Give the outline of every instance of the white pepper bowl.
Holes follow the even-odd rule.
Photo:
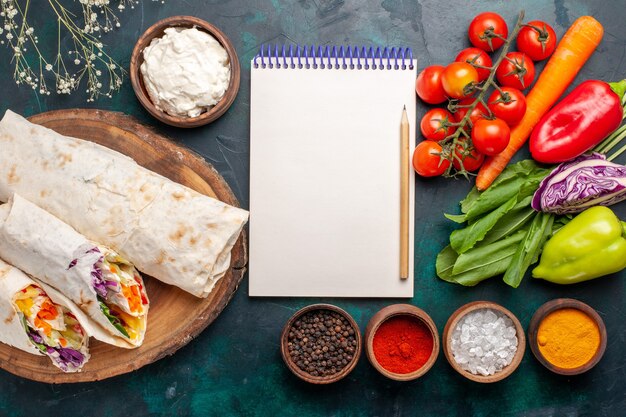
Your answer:
[[[521,362],[525,352],[526,340],[524,329],[516,316],[510,311],[504,307],[496,303],[488,301],[474,301],[462,306],[453,313],[448,320],[444,329],[443,336],[443,348],[445,356],[450,365],[461,375],[470,380],[481,383],[493,383],[505,379],[515,371]],[[477,375],[465,370],[456,361],[452,352],[451,343],[452,334],[460,320],[470,313],[482,309],[491,309],[501,313],[510,318],[514,324],[518,341],[517,350],[511,363],[502,370],[492,375],[484,376],[479,374]]]

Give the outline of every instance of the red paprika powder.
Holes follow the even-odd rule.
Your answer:
[[[398,315],[390,318],[382,323],[377,329],[373,339],[373,352],[378,363],[385,369],[393,373],[404,374],[414,372],[423,366],[428,360],[432,353],[434,341],[430,330],[421,320],[405,315]]]

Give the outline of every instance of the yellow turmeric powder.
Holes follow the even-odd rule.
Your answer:
[[[539,326],[537,337],[538,346],[541,353],[547,361],[560,368],[571,369],[582,366],[589,362],[597,351],[600,345],[600,331],[594,320],[582,311],[572,308],[563,308],[552,312],[543,319]]]

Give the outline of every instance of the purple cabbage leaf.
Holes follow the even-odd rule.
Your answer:
[[[626,167],[606,160],[604,155],[597,153],[582,155],[569,162],[562,163],[543,179],[533,197],[531,205],[533,209],[549,213],[562,214],[578,213],[589,207],[597,205],[609,206],[626,199]]]

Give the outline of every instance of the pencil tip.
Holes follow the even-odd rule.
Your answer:
[[[406,105],[404,105],[403,110],[406,110]]]

